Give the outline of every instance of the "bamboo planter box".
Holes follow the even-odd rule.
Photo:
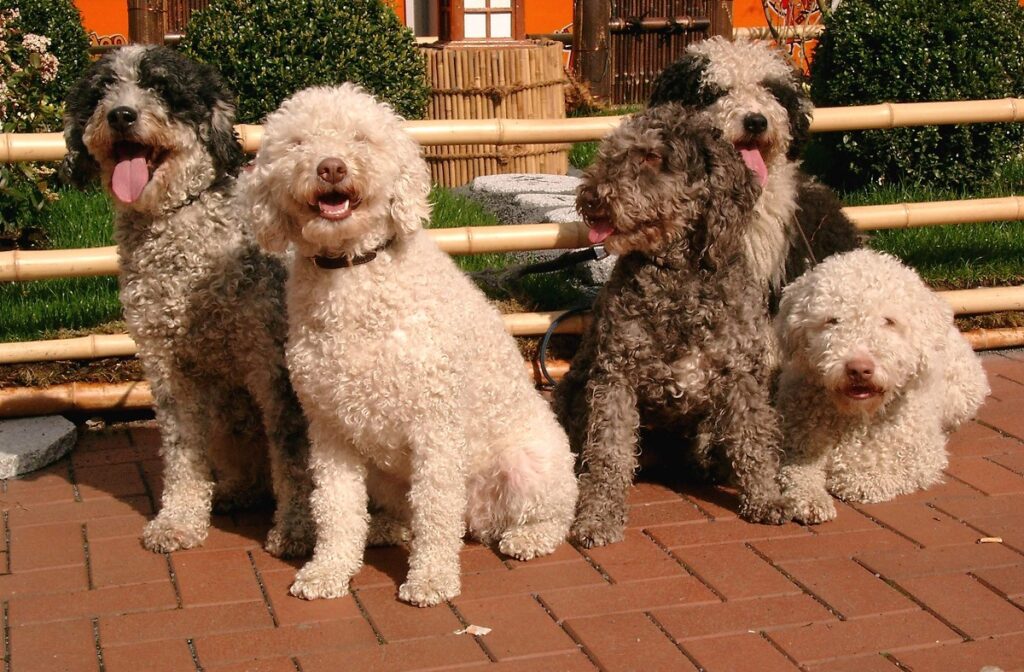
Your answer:
[[[532,119],[565,119],[564,87],[566,83],[562,57],[562,45],[551,40],[488,45],[456,44],[439,44],[424,48],[431,88],[428,120]],[[433,182],[448,187],[458,187],[481,175],[508,173],[534,173],[565,174],[568,169],[568,145],[534,144],[455,144],[425,147],[425,158],[430,166]]]

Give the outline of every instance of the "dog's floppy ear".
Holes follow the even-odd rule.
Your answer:
[[[235,112],[234,95],[224,82],[218,71],[209,65],[199,64],[199,92],[204,102],[211,109],[211,117],[204,135],[204,141],[218,171],[233,175],[237,175],[244,161],[244,154],[238,137],[234,130]]]
[[[794,75],[791,79],[785,81],[781,80],[772,80],[764,83],[773,95],[786,110],[790,123],[790,131],[791,139],[786,155],[789,160],[794,160],[798,158],[810,137],[810,124],[813,107],[809,99],[802,89],[798,76]]]
[[[738,157],[734,149],[722,140],[719,132],[710,128],[700,128],[697,132],[705,158],[710,199],[704,213],[705,229],[703,244],[698,247],[701,251],[701,264],[714,271],[736,261],[742,251],[743,236],[760,191],[755,182],[755,177]]]
[[[287,250],[289,243],[287,232],[290,220],[287,214],[279,209],[271,191],[264,186],[267,181],[267,173],[271,167],[258,165],[250,171],[243,171],[236,184],[236,205],[241,212],[246,213],[258,243],[267,251],[273,253],[282,253]]]
[[[431,213],[429,194],[431,183],[429,168],[421,155],[421,148],[408,134],[400,130],[396,143],[396,160],[400,162],[400,174],[398,179],[392,186],[389,211],[397,233],[401,236],[408,236],[419,230],[430,217]]]
[[[705,81],[705,74],[709,61],[706,56],[691,53],[687,53],[678,60],[665,68],[655,81],[648,104],[650,107],[676,102],[684,105],[706,107],[712,104],[723,92],[713,85]]]
[[[807,315],[806,306],[807,286],[811,281],[809,272],[788,285],[783,289],[778,313],[774,321],[774,326],[782,353],[783,361],[790,361],[800,357],[800,353],[806,350],[807,336]]]
[[[59,168],[59,176],[62,181],[82,189],[95,179],[99,173],[99,165],[86,148],[83,138],[85,127],[97,104],[102,98],[105,78],[109,73],[109,56],[95,63],[72,87],[67,95],[64,119],[64,136],[67,152]]]

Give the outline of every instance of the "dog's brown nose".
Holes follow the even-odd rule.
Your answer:
[[[874,370],[874,363],[871,359],[858,357],[847,361],[845,366],[847,376],[854,381],[868,381],[872,377]]]
[[[330,157],[323,160],[318,164],[317,171],[318,177],[329,184],[336,184],[342,181],[347,174],[347,166],[340,158]]]

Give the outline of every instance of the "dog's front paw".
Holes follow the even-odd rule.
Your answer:
[[[311,561],[302,567],[297,573],[289,591],[294,596],[307,600],[336,598],[347,594],[349,586],[349,577],[342,571],[335,566],[326,563]]]
[[[400,599],[416,606],[423,607],[433,606],[458,596],[460,592],[460,578],[458,572],[435,572],[430,574],[410,572],[405,583],[400,586],[398,593]]]
[[[826,492],[820,496],[816,496],[801,500],[792,500],[786,503],[786,512],[789,517],[798,522],[808,525],[823,523],[835,518],[837,514],[834,502]]]
[[[742,499],[739,513],[741,517],[750,522],[774,525],[780,525],[788,521],[790,518],[784,508],[778,500],[764,500]]]
[[[148,550],[159,553],[166,553],[200,546],[207,536],[208,525],[199,522],[176,519],[169,516],[159,515],[145,526],[142,535],[143,546]]]
[[[272,528],[268,533],[264,548],[270,554],[279,558],[302,557],[311,554],[315,541],[315,534],[312,526],[294,522],[289,524],[279,523]]]
[[[572,537],[579,545],[585,548],[590,548],[618,542],[624,540],[625,525],[620,522],[609,523],[608,521],[578,518],[572,526]]]

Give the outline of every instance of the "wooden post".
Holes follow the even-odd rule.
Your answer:
[[[129,38],[129,42],[135,44],[163,44],[165,29],[165,0],[128,0]]]
[[[610,38],[609,25],[611,18],[611,0],[574,0],[573,50],[575,75],[577,79],[588,86],[592,95],[599,100],[607,101],[610,96],[613,72],[612,54],[609,45]]]
[[[729,40],[733,39],[733,25],[732,21],[734,0],[716,0],[712,5],[712,24],[709,32],[709,36],[714,35],[722,36]]]

